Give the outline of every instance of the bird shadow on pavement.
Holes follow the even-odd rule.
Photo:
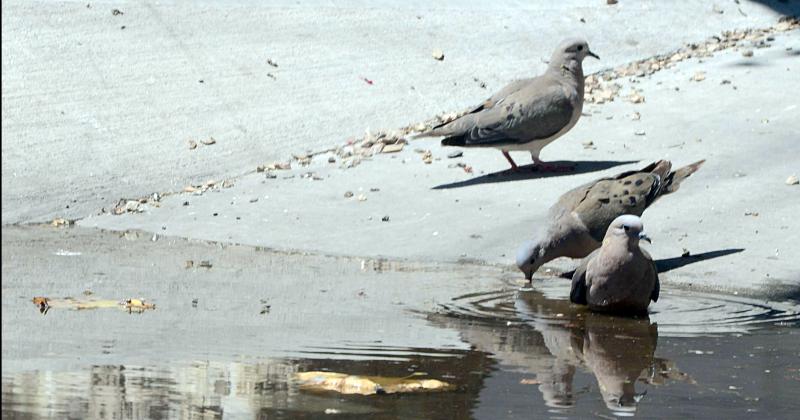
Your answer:
[[[697,262],[724,256],[737,253],[744,251],[744,248],[734,248],[730,249],[726,249],[706,252],[699,254],[655,260],[656,266],[659,273],[663,273]]]
[[[764,6],[772,9],[776,12],[781,15],[788,16],[795,16],[800,15],[800,2],[793,0],[754,0],[753,3],[760,3]],[[745,13],[740,9],[738,10],[742,13]]]
[[[706,260],[742,252],[746,249],[740,248],[733,248],[727,249],[706,252],[698,254],[685,256],[661,259],[655,261],[658,273],[660,274],[694,263]],[[559,277],[571,279],[575,271],[571,271],[560,274]]]
[[[565,161],[547,162],[558,165],[565,165],[569,164],[574,165],[574,169],[562,172],[548,171],[541,172],[535,169],[535,164],[520,166],[516,171],[508,170],[490,173],[462,181],[438,185],[431,189],[448,189],[465,187],[483,184],[509,182],[554,177],[574,175],[599,171],[623,165],[640,162],[637,160],[630,160],[628,161]]]

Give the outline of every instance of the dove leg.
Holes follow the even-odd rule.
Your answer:
[[[511,169],[513,170],[517,170],[518,168],[517,164],[515,163],[509,154],[509,152],[504,150],[502,152],[503,155],[508,161],[511,165]]]
[[[537,156],[532,153],[531,155],[534,163],[535,169],[546,172],[569,172],[574,170],[575,166],[571,164],[562,164],[562,165],[551,163],[545,162],[541,160]]]

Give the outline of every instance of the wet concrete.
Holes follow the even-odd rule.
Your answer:
[[[153,242],[152,235],[137,232],[107,233],[90,229],[57,229],[36,226],[21,228],[3,228],[3,339],[17,343],[3,350],[4,367],[46,368],[71,359],[72,353],[62,354],[59,343],[26,333],[30,330],[17,326],[13,318],[28,319],[34,295],[53,298],[80,297],[88,290],[95,297],[105,299],[144,298],[158,308],[137,316],[134,325],[117,324],[129,320],[127,313],[50,310],[44,318],[32,318],[36,323],[45,322],[52,328],[70,330],[70,334],[88,343],[105,343],[112,346],[114,354],[140,362],[165,362],[189,348],[203,349],[201,355],[262,354],[298,355],[309,348],[328,348],[346,341],[355,344],[380,343],[388,347],[415,342],[421,347],[464,347],[455,333],[443,334],[440,329],[427,325],[422,316],[396,316],[409,311],[427,312],[465,291],[498,284],[503,272],[495,268],[431,264],[401,264],[382,260],[273,253],[255,248],[163,237]],[[80,362],[99,363],[90,352]],[[193,268],[185,268],[188,260],[194,261]],[[212,268],[199,267],[206,260]]]
[[[89,228],[3,227],[2,283],[2,409],[4,418],[311,418],[324,416],[386,418],[538,418],[639,416],[648,417],[793,418],[800,395],[798,304],[667,290],[646,319],[625,319],[592,314],[566,302],[568,282],[556,279],[537,284],[535,290],[519,291],[513,274],[499,267],[465,264],[423,263],[274,252],[254,247],[186,240],[135,232],[103,232]],[[454,390],[440,393],[358,396],[300,390],[295,373],[324,370],[359,375],[403,377],[416,373],[456,385]],[[157,308],[140,314],[106,309],[78,310],[54,308],[42,315],[30,299],[35,296],[82,298],[88,290],[92,297],[109,299],[144,298]]]

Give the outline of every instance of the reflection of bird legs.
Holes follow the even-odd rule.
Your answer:
[[[673,361],[656,357],[651,365],[643,371],[639,378],[645,383],[652,385],[661,385],[666,384],[668,380],[685,382],[691,384],[696,384],[696,382],[691,376],[684,372],[680,371]]]
[[[573,384],[576,368],[570,362],[556,358],[553,362],[548,371],[538,371],[536,376],[540,383],[539,390],[541,393],[546,405],[550,407],[572,407],[575,403],[575,396],[573,392]]]

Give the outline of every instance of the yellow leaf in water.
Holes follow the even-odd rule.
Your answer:
[[[80,310],[91,309],[112,308],[120,306],[118,302],[111,300],[96,300],[78,301],[71,298],[72,304],[76,307],[74,308]]]
[[[140,299],[130,299],[125,302],[125,307],[130,310],[143,311],[147,309],[155,309],[155,305],[146,302]]]
[[[51,221],[51,225],[55,227],[68,226],[73,224],[75,222],[62,218],[56,218]]]
[[[44,297],[34,297],[33,302],[39,309],[41,313],[46,314],[50,308],[80,310],[87,310],[111,308],[115,308],[132,312],[142,312],[146,310],[154,310],[156,306],[141,299],[127,299],[122,301],[103,299],[77,299],[70,297],[58,299],[52,299]]]
[[[379,394],[446,391],[454,388],[452,384],[434,379],[413,379],[414,376],[421,376],[425,373],[415,374],[408,377],[392,377],[362,376],[331,372],[312,371],[297,373],[297,378],[300,382],[300,389],[314,391],[332,391],[344,394],[372,395]]]

